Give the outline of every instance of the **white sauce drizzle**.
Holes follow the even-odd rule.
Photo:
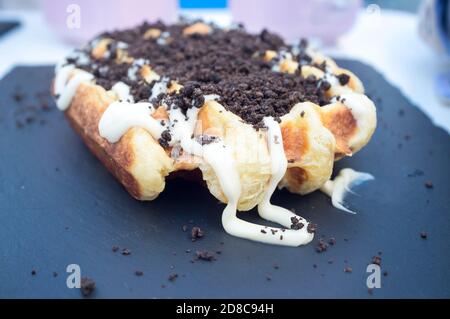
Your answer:
[[[93,75],[85,71],[79,70],[69,79],[72,74],[72,71],[76,68],[72,65],[67,65],[60,68],[56,76],[55,81],[55,92],[57,96],[57,100],[56,103],[58,108],[62,111],[66,110],[69,106],[80,84],[83,83],[92,81],[95,77]]]
[[[130,87],[126,84],[120,81],[119,81],[110,89],[114,92],[115,92],[118,97],[119,100],[125,102],[133,103],[134,102],[134,98],[133,97],[130,93]]]
[[[116,101],[109,105],[103,114],[99,122],[99,134],[111,143],[118,142],[122,136],[130,129],[134,127],[140,127],[147,130],[155,139],[160,139],[162,132],[167,128],[151,116],[155,110],[151,103],[132,103]]]
[[[331,197],[332,203],[335,208],[342,210],[349,213],[355,214],[357,213],[347,208],[342,204],[347,193],[348,192],[352,192],[351,188],[362,183],[366,181],[372,180],[375,178],[371,174],[362,172],[358,172],[350,168],[346,168],[341,170],[338,176],[336,176],[334,180],[329,180],[322,186],[320,190],[326,194]]]
[[[297,246],[309,243],[314,238],[313,234],[308,232],[307,229],[308,223],[301,217],[282,207],[274,205],[270,203],[271,197],[277,186],[287,170],[287,161],[284,150],[281,130],[279,124],[271,117],[264,118],[264,123],[268,129],[268,142],[271,160],[271,171],[272,175],[269,184],[268,188],[261,203],[258,206],[259,215],[263,218],[270,221],[275,222],[288,228],[293,224],[291,218],[296,217],[304,226],[298,230],[291,230],[289,229],[282,232],[284,244],[291,246]],[[265,235],[272,236],[272,230]],[[275,237],[279,240],[279,232],[277,232]]]
[[[374,103],[363,94],[353,93],[340,94],[340,102],[349,108],[355,120],[357,121],[358,127],[363,128],[371,126],[369,113],[370,115],[371,109],[367,106]]]

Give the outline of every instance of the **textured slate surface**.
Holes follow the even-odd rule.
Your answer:
[[[94,297],[273,297],[277,298],[316,297],[354,297],[371,298],[366,287],[366,266],[378,252],[382,251],[382,270],[389,272],[382,280],[382,288],[375,290],[372,297],[450,297],[450,253],[449,249],[450,221],[450,137],[443,131],[433,126],[426,117],[370,67],[351,61],[341,61],[342,65],[355,71],[363,80],[369,93],[379,105],[379,127],[369,146],[352,158],[339,162],[335,168],[351,167],[374,174],[377,179],[356,189],[359,196],[349,195],[347,202],[360,213],[352,215],[338,211],[331,206],[328,198],[319,192],[303,197],[279,190],[273,201],[296,211],[319,225],[319,235],[336,238],[337,244],[321,254],[315,253],[315,244],[300,248],[287,248],[264,245],[231,237],[223,231],[220,222],[222,206],[202,187],[182,181],[169,182],[165,192],[154,202],[141,203],[131,198],[116,181],[90,153],[51,102],[52,111],[33,110],[32,106],[42,105],[40,101],[48,98],[35,93],[48,90],[52,76],[52,67],[17,67],[0,82],[0,258],[0,297],[81,297],[80,291],[66,288],[66,265],[74,263],[80,265],[83,276],[93,277],[98,285]],[[223,251],[215,262],[190,262],[193,255],[186,250],[206,249]],[[205,237],[193,244],[181,228],[191,220],[206,231]],[[113,245],[129,248],[133,254],[126,256],[110,251]],[[172,272],[180,276],[174,283],[166,280]],[[435,188],[427,189],[423,183],[431,179]],[[428,231],[428,240],[420,239],[420,231]],[[134,276],[136,269],[145,272],[143,277]],[[353,273],[343,273],[346,265],[352,267]],[[257,221],[256,212],[244,216]],[[26,93],[24,97],[13,97],[18,91]],[[38,272],[35,276],[30,275],[33,268]],[[279,269],[272,268],[274,263],[279,264]],[[20,129],[17,121],[25,124]]]

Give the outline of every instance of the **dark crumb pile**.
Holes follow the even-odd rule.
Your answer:
[[[92,294],[95,289],[95,281],[90,278],[86,277],[82,277],[84,278],[81,278],[81,287],[80,287],[82,295],[87,297],[88,296]]]
[[[264,62],[261,55],[267,50],[292,49],[280,37],[265,30],[256,35],[248,34],[243,28],[233,29],[228,31],[211,26],[213,31],[207,35],[199,35],[183,36],[182,31],[188,25],[183,23],[168,25],[158,22],[153,24],[145,23],[133,29],[102,34],[101,38],[110,38],[114,41],[109,47],[110,53],[109,58],[94,61],[87,65],[77,65],[77,59],[71,59],[67,61],[94,74],[98,84],[109,90],[116,82],[121,81],[129,85],[136,101],[149,100],[154,82],[147,85],[139,75],[133,82],[128,76],[129,63],[115,64],[116,48],[119,41],[128,44],[127,52],[130,57],[148,60],[155,72],[185,86],[179,93],[168,97],[167,102],[174,103],[184,111],[193,106],[200,107],[204,101],[203,95],[216,94],[220,96],[219,102],[227,109],[238,115],[246,122],[258,127],[262,127],[262,119],[266,116],[277,118],[287,113],[298,102],[310,101],[322,106],[329,102],[325,96],[325,91],[331,86],[327,82],[312,77],[304,78],[299,75],[301,68],[293,75],[278,73],[271,70],[274,62]],[[164,32],[170,32],[169,41],[162,46],[157,39],[144,40],[143,35],[149,28],[157,28]],[[313,63],[305,51],[307,44],[304,40],[299,47],[301,52],[294,57],[301,65]],[[341,76],[338,80],[342,83],[348,82],[347,76]],[[163,97],[162,93],[155,102],[160,103]],[[86,54],[91,48],[86,47]],[[316,67],[324,68],[325,64]]]

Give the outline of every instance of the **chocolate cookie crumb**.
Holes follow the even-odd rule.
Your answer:
[[[384,271],[383,274],[383,276],[386,276],[384,277],[388,276],[388,271]]]
[[[196,258],[200,260],[208,261],[210,262],[215,260],[216,259],[213,253],[210,252],[205,250],[201,250],[203,251],[196,251]]]
[[[343,74],[338,75],[337,77],[339,81],[339,83],[343,86],[347,85],[348,84],[350,80],[350,76],[346,74],[343,73]]]
[[[307,229],[308,233],[315,233],[317,230],[317,224],[314,224],[310,223],[309,225],[308,223]]]
[[[295,230],[299,230],[303,228],[304,227],[304,223],[300,222],[300,218],[299,218],[296,216],[290,218],[292,223],[290,227],[291,229]]]
[[[381,257],[379,256],[373,256],[372,259],[372,263],[377,265],[380,266],[381,266]]]
[[[347,267],[344,268],[344,272],[347,273],[352,273],[352,268],[347,266]]]
[[[316,251],[316,252],[320,253],[324,252],[328,249],[328,245],[323,241],[325,240],[320,239],[317,244],[315,249]]]
[[[33,276],[35,276],[37,273],[38,272],[34,269],[32,269],[31,274]]]
[[[201,227],[193,227],[191,231],[191,239],[193,242],[200,238],[202,238],[204,235],[203,231],[199,228]]]
[[[433,183],[431,182],[433,181],[426,181],[425,183],[425,187],[428,189],[433,189],[434,187]]]
[[[329,238],[328,243],[329,245],[334,246],[336,243],[336,239],[334,237],[330,237],[332,238]]]
[[[136,270],[135,273],[135,275],[139,277],[144,275],[144,272],[140,270]]]
[[[127,248],[124,248],[122,251],[122,255],[126,256],[131,255],[131,251]]]
[[[87,297],[88,296],[92,294],[96,287],[95,281],[92,279],[87,277],[83,277],[82,279],[81,277],[81,283],[80,290],[83,296]]]
[[[266,234],[267,232],[263,229],[260,230],[261,233]]]
[[[173,282],[178,278],[178,274],[177,273],[173,273],[169,275],[168,280],[172,282]]]
[[[427,232],[423,231],[421,232],[420,233],[420,237],[423,239],[427,239],[428,235]]]
[[[55,271],[52,273],[53,277],[57,277],[58,275],[59,274]]]

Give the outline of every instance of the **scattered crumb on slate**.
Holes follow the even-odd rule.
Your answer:
[[[428,235],[427,232],[423,231],[421,232],[420,233],[420,237],[423,239],[427,239]]]
[[[119,247],[117,246],[112,246],[112,250],[113,252],[117,252],[119,249]]]
[[[352,273],[352,268],[348,266],[344,268],[344,272],[347,273]]]
[[[429,180],[425,182],[425,187],[428,189],[433,189],[434,187],[433,183],[431,183],[433,182]]]
[[[185,232],[188,230],[188,226],[187,225],[183,225],[182,227],[182,231]]]
[[[381,257],[377,255],[378,256],[373,256],[372,259],[372,264],[377,264],[375,265],[381,266]]]
[[[55,271],[52,273],[53,277],[57,277],[58,275],[59,274]]]
[[[383,276],[386,276],[384,277],[388,276],[388,271],[384,271],[383,274]]]
[[[31,274],[31,275],[35,276],[37,273],[38,272],[34,269],[32,269]]]
[[[336,244],[336,239],[333,237],[331,237],[330,239],[329,237],[328,244],[332,246]]]
[[[169,275],[168,280],[172,282],[173,282],[178,278],[178,274],[177,273],[173,273]]]
[[[202,231],[200,227],[199,227],[196,226],[191,229],[191,239],[192,241],[196,241],[198,239],[203,237],[204,236],[204,232]]]
[[[144,272],[140,270],[136,270],[135,273],[135,275],[139,277],[144,275]]]
[[[95,289],[96,285],[94,280],[90,278],[86,277],[82,277],[84,278],[81,278],[81,286],[80,288],[82,295],[86,297],[92,294],[92,293]]]
[[[280,267],[278,263],[274,263],[273,266],[273,268],[278,270]]]
[[[316,252],[321,253],[327,250],[328,248],[328,246],[323,239],[320,239],[317,244],[315,248]]]
[[[214,261],[216,259],[213,253],[210,252],[205,250],[200,250],[202,251],[196,251],[196,258],[200,260],[209,261]]]
[[[124,248],[122,251],[122,255],[126,256],[131,255],[131,251],[127,248]]]

